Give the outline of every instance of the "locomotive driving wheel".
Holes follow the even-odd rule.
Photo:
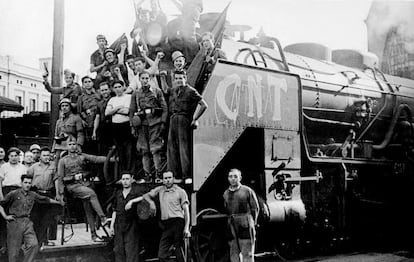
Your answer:
[[[227,230],[227,219],[225,215],[220,215],[220,213],[213,209],[203,209],[197,216],[197,226],[193,228],[193,234],[194,257],[197,262],[225,262],[229,261],[229,251],[226,234]]]

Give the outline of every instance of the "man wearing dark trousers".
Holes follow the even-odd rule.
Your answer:
[[[141,88],[133,92],[131,100],[130,113],[129,115],[131,120],[132,132],[136,134],[138,138],[137,147],[138,151],[142,154],[142,164],[147,177],[149,177],[151,173],[151,156],[152,156],[155,168],[155,178],[161,180],[161,153],[164,143],[163,138],[163,134],[166,127],[167,115],[167,105],[160,89],[150,85],[150,74],[145,71],[140,74]],[[141,120],[141,124],[136,131],[132,123],[134,117],[139,117]]]
[[[74,197],[82,200],[87,218],[87,220],[91,230],[91,237],[93,242],[101,241],[96,232],[95,223],[95,217],[93,211],[99,216],[101,225],[105,225],[107,221],[106,217],[98,200],[98,198],[94,190],[88,187],[90,183],[88,179],[87,173],[85,173],[86,166],[88,162],[95,163],[104,163],[107,157],[84,154],[78,154],[76,138],[69,136],[66,142],[68,147],[68,155],[59,160],[58,171],[58,176],[57,176],[59,188],[58,192],[60,199],[63,195],[64,191],[63,185],[64,183],[68,193]]]
[[[169,108],[170,120],[167,150],[168,154],[167,158],[168,162],[168,169],[172,171],[176,177],[183,179],[186,184],[192,184],[190,161],[192,137],[192,129],[197,127],[198,123],[198,120],[207,108],[207,103],[196,90],[187,84],[187,77],[185,71],[174,71],[174,77],[175,85],[169,89],[163,84],[163,89],[169,98],[168,104]],[[196,110],[198,104],[199,106],[198,110]]]
[[[142,197],[136,198],[130,201],[127,205],[131,205],[144,199],[149,202],[151,211],[156,209],[153,199],[158,198],[160,203],[161,224],[162,233],[159,245],[158,256],[160,262],[165,262],[170,261],[171,254],[175,252],[176,261],[180,262],[184,262],[183,239],[191,236],[189,229],[190,218],[189,213],[189,203],[187,194],[183,189],[173,183],[174,179],[172,172],[168,171],[163,173],[163,185],[153,189]]]
[[[40,148],[40,161],[34,164],[27,170],[27,174],[33,177],[32,185],[32,189],[39,194],[47,197],[54,198],[58,195],[57,189],[58,189],[56,172],[56,168],[54,162],[50,161],[50,155],[51,157],[50,149],[46,148]],[[61,212],[61,208],[53,207],[52,209],[49,205],[38,203],[35,206],[31,215],[32,220],[34,224],[34,228],[40,245],[44,244],[48,245],[48,228],[49,230],[49,235],[52,235],[52,239],[56,239],[57,221],[56,216]]]
[[[32,177],[25,174],[21,176],[22,187],[9,193],[1,203],[0,208],[0,213],[7,222],[7,242],[9,262],[16,262],[19,255],[20,249],[23,249],[24,255],[23,262],[32,262],[38,252],[38,243],[37,239],[30,216],[31,211],[35,202],[41,202],[59,204],[59,202],[31,191],[30,190],[32,183]],[[8,215],[3,207],[8,207],[9,210]]]
[[[116,192],[113,207],[112,218],[110,228],[111,235],[114,235],[114,244],[115,262],[137,262],[138,260],[140,243],[137,212],[131,209],[132,205],[129,201],[136,198],[141,197],[144,193],[141,188],[132,183],[133,179],[132,175],[128,172],[124,172],[121,178],[122,188]]]

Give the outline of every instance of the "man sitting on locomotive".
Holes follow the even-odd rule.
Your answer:
[[[68,154],[59,160],[58,169],[58,174],[57,176],[59,189],[57,198],[61,199],[64,193],[64,188],[66,187],[68,193],[72,195],[74,198],[78,198],[82,200],[88,223],[90,227],[92,241],[99,241],[100,239],[96,232],[94,210],[100,219],[100,224],[104,226],[107,222],[107,219],[98,200],[98,198],[94,190],[89,187],[90,183],[90,179],[85,171],[87,163],[104,163],[107,157],[84,154],[79,154],[77,148],[77,141],[75,137],[69,136],[66,141],[68,149]]]

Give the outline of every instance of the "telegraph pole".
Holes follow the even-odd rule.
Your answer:
[[[63,66],[63,58],[64,36],[64,0],[54,0],[54,18],[53,41],[52,68],[51,79],[51,83],[52,87],[61,87],[62,82]],[[60,95],[55,94],[51,94],[50,122],[49,129],[49,134],[50,142],[52,145],[55,129],[55,125],[59,115],[59,110],[58,106]]]

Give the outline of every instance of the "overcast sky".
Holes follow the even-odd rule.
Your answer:
[[[282,46],[299,42],[315,42],[324,44],[333,49],[340,48],[347,48],[367,50],[366,27],[364,23],[372,0],[233,0],[228,13],[228,19],[231,24],[246,24],[254,27],[249,35],[254,36],[262,25],[268,35],[276,36],[281,42]],[[65,0],[65,25],[64,68],[69,68],[82,76],[88,72],[90,54],[97,48],[95,38],[97,34],[105,34],[110,43],[123,33],[129,33],[134,22],[133,0]],[[12,55],[18,63],[38,67],[38,58],[52,56],[53,22],[53,0],[0,0],[0,55]],[[221,12],[229,1],[223,0],[204,0],[204,12]],[[165,13],[173,15],[180,13],[169,0],[159,0]]]

